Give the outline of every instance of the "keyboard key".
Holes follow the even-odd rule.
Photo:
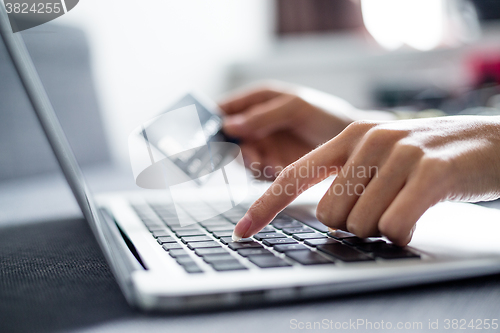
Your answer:
[[[275,220],[272,222],[271,223],[272,226],[278,229],[289,228],[301,227],[305,226],[301,223],[297,221],[292,221],[291,219],[289,220]]]
[[[237,261],[237,259],[232,256],[228,253],[226,254],[217,254],[207,255],[203,256],[203,260],[208,263],[220,262],[225,261],[225,262],[232,261]]]
[[[219,231],[213,232],[213,234],[216,238],[227,237],[231,237],[233,232],[232,230],[230,231]]]
[[[195,253],[199,256],[202,256],[216,254],[228,254],[229,252],[225,249],[221,247],[216,247],[218,248],[203,248],[195,249]]]
[[[228,244],[233,242],[232,237],[224,237],[220,239],[222,243],[228,245]],[[256,241],[252,238],[243,238],[238,241],[238,243],[253,242],[255,242]]]
[[[177,240],[172,237],[169,236],[165,237],[159,237],[158,236],[157,241],[160,245],[166,243],[175,243],[176,241]]]
[[[272,232],[276,232],[275,228],[272,228],[274,227],[267,225],[269,226],[266,226],[259,231],[260,232],[264,232],[268,233],[267,232],[271,233]]]
[[[360,250],[364,252],[373,252],[379,248],[385,246],[386,244],[385,240],[379,239],[363,239],[355,237],[351,238],[349,238],[343,239],[343,242],[351,246],[353,246]]]
[[[284,244],[280,245],[276,245],[272,248],[275,250],[279,252],[295,251],[300,250],[309,250],[305,245],[299,244]]]
[[[339,230],[338,229],[334,231],[329,231],[327,235],[336,239],[340,239],[341,240],[346,238],[355,237],[357,237],[353,234],[345,231]]]
[[[318,245],[317,248],[318,250],[341,260],[342,261],[346,262],[367,261],[374,260],[365,254],[345,245],[341,243],[331,243],[333,244]]]
[[[227,218],[230,217],[239,218],[241,219],[244,215],[246,212],[245,208],[240,210],[228,211],[223,213],[223,216]]]
[[[175,213],[167,211],[157,211],[156,213],[163,219],[168,221],[171,222],[178,222],[178,219]]]
[[[213,208],[207,207],[198,207],[190,205],[189,207],[183,206],[184,209],[189,211],[188,212],[192,215],[196,215],[197,216],[202,215],[200,216],[207,215],[216,215],[217,212],[212,209]]]
[[[226,219],[230,221],[231,223],[235,224],[242,218],[244,214],[236,216],[226,216]]]
[[[140,219],[142,220],[145,225],[152,225],[156,224],[160,225],[164,225],[164,223],[154,215],[142,215],[138,214]]]
[[[313,239],[305,240],[304,243],[305,244],[312,247],[315,247],[319,245],[329,244],[336,243],[341,243],[338,240],[330,238],[322,238],[320,239]]]
[[[176,216],[171,211],[163,209],[155,209],[156,214],[157,214],[162,217],[167,217],[175,218]]]
[[[195,264],[194,260],[191,257],[187,256],[178,256],[176,259],[177,263],[181,264],[182,265],[186,265]]]
[[[142,220],[144,224],[148,226],[151,225],[164,225],[164,223],[154,215],[146,215],[144,216],[139,214],[140,219]]]
[[[180,226],[180,224],[177,218],[178,217],[172,216],[161,216],[160,214],[160,216],[165,224],[169,226]]]
[[[243,265],[236,260],[233,262],[215,262],[211,264],[214,269],[218,271],[225,271],[240,270],[244,270],[249,269]]]
[[[201,227],[196,226],[198,225],[180,226],[181,225],[177,226],[169,226],[171,230],[175,231],[173,232],[180,231],[188,231],[195,230],[200,231],[201,229]]]
[[[307,218],[301,219],[301,222],[306,225],[321,232],[328,232],[328,227],[316,219],[312,217],[311,218]]]
[[[260,240],[278,238],[286,238],[286,236],[280,233],[276,233],[274,232],[272,233],[258,233],[255,235],[254,236],[255,239]]]
[[[276,230],[274,229],[268,231],[264,230],[268,227],[266,227],[264,228],[257,233],[256,235],[263,234],[276,234]]]
[[[298,242],[290,238],[277,238],[273,239],[267,239],[262,242],[267,246],[272,246],[280,244],[298,244]]]
[[[166,225],[170,228],[186,228],[185,226],[181,226],[180,223],[176,222],[177,223],[166,223]]]
[[[160,231],[155,231],[152,233],[154,238],[163,237],[169,236],[171,235],[170,232],[166,231],[167,230],[164,230]]]
[[[222,219],[218,221],[214,221],[210,223],[205,223],[202,225],[206,228],[217,228],[222,227],[233,226],[234,228],[234,224],[225,219]],[[200,224],[202,223],[204,222],[200,222]]]
[[[147,226],[146,224],[147,229],[151,232],[159,231],[163,231],[167,228],[164,226],[155,225],[153,226]]]
[[[309,265],[330,264],[334,264],[334,262],[324,257],[319,254],[308,249],[307,250],[299,251],[295,251],[285,252],[286,256],[298,262],[303,265]]]
[[[174,249],[182,249],[182,246],[180,244],[176,243],[166,243],[162,245],[162,246],[165,251],[168,251]]]
[[[262,248],[264,247],[260,244],[256,242],[232,242],[228,244],[229,248],[233,250],[237,250],[247,248]]]
[[[207,241],[211,241],[213,240],[211,237],[207,236],[190,236],[186,237],[181,237],[182,242],[184,243],[197,242]]]
[[[175,232],[178,237],[195,236],[201,236],[206,235],[206,233],[200,229],[199,230],[193,229],[192,230],[188,230],[176,231]]]
[[[377,238],[367,238],[349,237],[351,238],[347,238],[343,239],[343,242],[349,245],[354,246],[366,244],[370,244],[381,243],[385,244],[385,242],[383,239]]]
[[[277,221],[293,221],[293,219],[289,216],[283,212],[279,213],[278,213],[274,220]]]
[[[373,252],[376,257],[388,260],[396,259],[419,258],[421,256],[405,248],[395,246],[391,244],[386,244],[378,247]]]
[[[158,208],[153,208],[153,209],[158,215],[163,216],[171,216],[175,217],[175,208],[171,207],[174,209],[162,207],[156,207]]]
[[[208,241],[204,242],[197,242],[189,243],[188,246],[191,250],[202,248],[206,248],[221,247],[221,245],[214,241]]]
[[[294,238],[298,240],[303,241],[309,239],[319,239],[324,238],[324,239],[328,238],[324,235],[319,233],[305,233],[303,234],[294,234],[293,237]]]
[[[157,203],[151,202],[153,203],[149,203],[149,207],[150,205],[152,209],[156,211],[161,211],[170,212],[174,211],[174,204],[170,202],[163,202]],[[146,207],[148,206],[144,206],[142,207]]]
[[[364,252],[374,252],[378,249],[387,244],[385,243],[367,243],[365,244],[358,244],[355,246],[356,248],[357,249]]]
[[[204,227],[214,226],[223,226],[228,225],[228,221],[224,219],[220,219],[216,220],[209,220],[201,222],[198,223]]]
[[[308,227],[296,227],[294,228],[283,228],[282,230],[285,234],[290,235],[296,234],[299,233],[310,233],[314,232],[314,230]]]
[[[202,273],[203,271],[198,265],[194,264],[189,264],[191,265],[183,265],[183,267],[187,273]]]
[[[174,257],[175,258],[181,256],[187,256],[189,255],[188,252],[183,249],[173,249],[169,251],[170,256]]]
[[[254,256],[249,256],[248,259],[253,263],[259,267],[263,268],[284,267],[291,266],[291,265],[282,259],[274,256],[272,255],[258,255]]]
[[[137,212],[139,213],[142,212],[150,210],[148,205],[139,203],[140,204],[134,204],[130,203],[131,207]]]
[[[255,255],[272,255],[272,254],[269,250],[262,248],[248,248],[244,249],[241,249],[237,250],[238,254],[244,257]]]
[[[228,225],[210,226],[206,227],[207,230],[212,233],[212,232],[223,231],[231,231],[234,229],[234,225],[230,224],[226,224]]]

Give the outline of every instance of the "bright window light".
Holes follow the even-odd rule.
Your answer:
[[[366,28],[379,44],[388,49],[396,49],[405,44],[419,50],[424,51],[432,49],[438,46],[441,42],[443,38],[445,19],[445,0],[361,0],[363,18]]]

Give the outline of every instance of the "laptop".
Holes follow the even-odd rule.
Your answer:
[[[326,297],[500,273],[500,243],[497,239],[500,229],[500,212],[471,204],[441,203],[432,208],[420,219],[410,246],[403,248],[394,246],[384,238],[361,239],[347,232],[338,230],[331,232],[314,217],[315,204],[328,184],[320,184],[305,193],[254,237],[237,242],[231,240],[232,230],[258,192],[248,195],[246,185],[226,182],[212,192],[208,201],[191,200],[192,192],[179,190],[175,196],[164,191],[144,191],[102,194],[96,197],[90,192],[20,35],[12,32],[3,2],[0,6],[0,32],[14,66],[67,181],[126,299],[132,306],[145,310],[183,311],[195,309],[210,309]],[[187,155],[176,155],[177,159],[170,159],[165,180],[182,178],[191,179],[196,159],[206,160],[207,152],[195,150]],[[218,113],[216,104],[195,94],[189,94],[176,107],[195,107],[197,112],[209,115]],[[152,144],[144,155],[153,158],[153,150],[172,149],[171,141],[151,138],[145,142]],[[221,164],[210,159],[211,170],[222,170]],[[234,147],[235,143],[222,138],[220,142]],[[146,140],[146,126],[142,132],[142,139]],[[141,140],[141,130],[133,138]],[[203,186],[204,182],[199,181],[192,186]],[[147,188],[147,181],[137,183]],[[222,148],[220,156],[228,154]],[[143,170],[137,170],[137,180]],[[214,199],[220,198],[221,206]]]

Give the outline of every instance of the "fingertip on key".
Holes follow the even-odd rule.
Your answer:
[[[252,221],[250,217],[247,212],[247,214],[245,214],[243,218],[238,222],[233,231],[232,238],[234,242],[238,241],[244,237],[246,232],[249,230],[252,223]]]

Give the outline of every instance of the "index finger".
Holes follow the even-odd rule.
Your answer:
[[[273,220],[276,215],[292,202],[303,192],[312,186],[331,175],[335,174],[339,167],[343,165],[349,156],[348,151],[348,145],[346,145],[342,138],[336,137],[327,143],[317,148],[304,156],[284,169],[263,195],[253,203],[243,218],[239,221],[234,230],[233,235],[233,240],[237,240],[251,236],[259,231]],[[338,168],[331,168],[334,166]]]
[[[244,111],[254,105],[268,101],[280,95],[282,93],[275,90],[267,89],[258,89],[256,90],[252,90],[248,92],[241,93],[221,103],[220,103],[219,107],[227,114],[231,114],[238,113]]]

